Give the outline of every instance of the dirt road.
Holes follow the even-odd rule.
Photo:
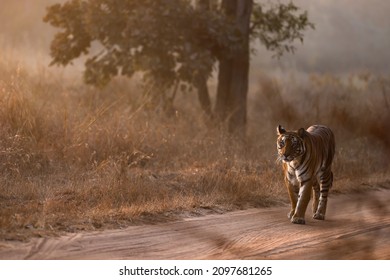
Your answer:
[[[331,196],[326,221],[318,221],[311,218],[308,211],[305,225],[290,224],[286,216],[289,206],[264,209],[254,209],[221,214],[217,214],[154,225],[132,226],[125,229],[71,234],[57,238],[45,238],[33,239],[27,243],[13,242],[0,242],[0,259],[390,259],[390,190],[381,190],[360,194]]]

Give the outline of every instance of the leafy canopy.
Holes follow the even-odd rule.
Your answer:
[[[48,7],[44,21],[61,30],[54,37],[51,44],[52,65],[67,65],[80,56],[87,55],[84,76],[86,83],[104,87],[115,75],[124,75],[130,77],[137,71],[144,73],[144,78],[163,88],[168,88],[180,82],[196,86],[199,81],[209,77],[217,60],[230,55],[240,48],[244,39],[235,25],[233,20],[226,17],[220,9],[199,9],[193,5],[194,1],[184,0],[70,0],[62,4],[56,4]],[[291,3],[274,5],[266,8],[261,4],[254,4],[251,32],[251,40],[259,39],[269,49],[280,55],[285,51],[293,51],[292,42],[296,39],[303,39],[302,31],[307,27],[312,25],[308,20],[306,12],[300,13],[297,7]]]

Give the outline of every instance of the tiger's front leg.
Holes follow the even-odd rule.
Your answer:
[[[306,182],[305,184],[301,185],[300,189],[299,187],[299,192],[297,204],[294,215],[292,216],[291,221],[292,223],[299,224],[305,224],[305,214],[308,204],[310,200],[312,188],[312,183],[310,182]]]
[[[299,187],[294,185],[286,178],[285,182],[289,195],[291,205],[291,209],[287,216],[288,216],[289,219],[291,219],[295,212],[298,199],[298,195]]]
[[[287,216],[290,220],[291,219],[295,212],[296,207],[298,199],[299,185],[299,183],[296,177],[294,170],[290,169],[287,164],[283,164],[284,171],[284,175],[285,175],[284,179],[285,183],[289,196],[291,205],[291,209]]]

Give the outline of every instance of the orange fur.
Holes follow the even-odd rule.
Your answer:
[[[335,152],[335,141],[333,132],[327,127],[319,125],[313,125],[306,130],[302,128],[297,131],[287,131],[279,125],[277,128],[278,140],[277,138],[278,160],[283,161],[283,166],[285,182],[289,195],[291,203],[291,210],[288,215],[292,223],[304,224],[306,208],[310,200],[311,192],[313,192],[313,218],[321,220],[325,219],[328,192],[332,185],[333,181],[333,174],[331,168],[332,163]]]

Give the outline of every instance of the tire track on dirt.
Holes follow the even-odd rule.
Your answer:
[[[311,219],[308,210],[306,226],[291,224],[286,217],[288,206],[263,209],[253,209],[222,214],[217,214],[154,225],[133,226],[123,229],[70,234],[56,238],[46,238],[32,239],[28,243],[12,242],[0,242],[0,259],[390,259],[390,189],[361,194],[332,196],[329,201],[327,220],[319,221]]]

